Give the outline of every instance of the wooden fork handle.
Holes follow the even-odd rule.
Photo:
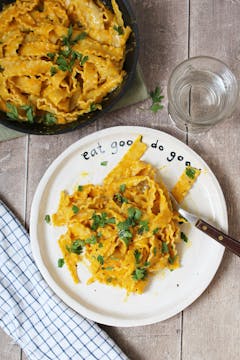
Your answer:
[[[205,233],[220,243],[228,249],[237,255],[240,256],[240,241],[238,241],[232,238],[226,234],[219,230],[214,227],[203,220],[199,219],[196,223],[195,225],[197,228]]]

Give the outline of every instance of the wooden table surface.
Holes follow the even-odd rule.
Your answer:
[[[230,119],[212,129],[204,135],[192,135],[179,132],[168,119],[167,110],[166,86],[170,73],[177,64],[186,58],[198,55],[208,55],[218,57],[228,64],[239,79],[240,73],[240,0],[134,0],[133,4],[138,20],[141,42],[140,61],[148,89],[152,89],[161,84],[165,95],[165,109],[155,115],[149,111],[150,100],[107,115],[95,123],[75,132],[58,136],[43,137],[39,136],[26,136],[0,144],[0,196],[28,227],[31,202],[38,183],[47,168],[56,157],[73,142],[97,130],[117,125],[142,125],[165,131],[185,142],[205,160],[218,178],[226,199],[229,218],[229,235],[240,239],[240,179],[240,153],[239,148],[240,132],[239,107]],[[106,330],[132,360],[240,360],[240,261],[238,257],[226,251],[219,269],[214,279],[206,291],[190,306],[182,312],[170,319],[153,325],[133,328],[116,328],[104,326]],[[0,360],[18,360],[26,358],[21,349],[0,329]]]

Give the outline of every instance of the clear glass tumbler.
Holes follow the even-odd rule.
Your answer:
[[[235,76],[229,68],[221,61],[212,57],[202,56],[191,58],[181,63],[173,70],[168,83],[168,112],[170,117],[179,129],[195,133],[202,132],[210,128],[221,121],[229,117],[235,109],[239,95],[238,82]]]

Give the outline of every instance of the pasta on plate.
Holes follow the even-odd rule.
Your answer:
[[[77,264],[82,261],[89,268],[91,275],[88,284],[97,281],[108,285],[117,286],[126,289],[127,293],[142,293],[153,275],[161,269],[167,268],[171,270],[179,267],[179,258],[176,245],[181,239],[180,221],[186,221],[173,210],[168,191],[162,181],[156,178],[156,170],[152,165],[141,160],[142,156],[147,149],[147,145],[141,141],[141,136],[139,136],[119,163],[105,178],[102,185],[79,185],[71,195],[62,190],[57,212],[51,216],[50,220],[54,226],[67,226],[67,231],[58,240],[63,256],[60,260],[60,267],[65,263],[71,274],[74,282],[79,283]],[[175,195],[183,194],[184,196],[196,180],[200,172],[197,168],[188,167],[173,189]]]
[[[122,15],[115,0],[112,0],[112,10],[108,9],[100,0],[17,0],[13,4],[6,6],[0,14],[0,110],[4,111],[12,119],[32,122],[36,121],[62,124],[76,120],[81,115],[101,108],[101,102],[105,97],[122,83],[125,75],[123,68],[125,57],[126,43],[131,32],[130,26],[124,26]]]

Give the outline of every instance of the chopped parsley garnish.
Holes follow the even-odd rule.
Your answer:
[[[82,66],[88,61],[89,57],[87,56],[83,56],[81,60],[80,61],[80,65]]]
[[[73,205],[72,208],[73,213],[76,214],[79,212],[79,208],[75,205]]]
[[[102,246],[104,245],[100,242],[98,246],[100,248],[104,247]]]
[[[196,172],[197,171],[193,168],[189,167],[187,167],[185,171],[186,175],[191,179],[194,179]]]
[[[46,214],[48,215],[45,215],[45,221],[48,225],[49,224],[51,223],[51,219],[50,215]]]
[[[114,195],[114,200],[119,203],[121,204],[126,203],[128,203],[128,199],[120,194],[121,193],[118,193]]]
[[[135,225],[135,224],[132,220],[131,218],[127,218],[127,219],[123,221],[118,223],[117,226],[118,230],[129,230],[130,226]]]
[[[140,280],[144,280],[146,278],[147,274],[147,270],[143,267],[138,267],[140,268],[136,268],[132,274],[132,278],[137,281]]]
[[[134,251],[134,255],[136,263],[139,264],[141,256],[141,252],[137,249]]]
[[[149,229],[149,222],[146,220],[142,220],[144,221],[140,221],[139,224],[140,226],[138,230],[138,234],[143,234],[143,233],[148,231]]]
[[[136,208],[132,207],[128,209],[128,214],[129,218],[133,219],[131,220],[136,220],[136,221],[140,220],[140,219],[142,215],[141,209],[140,211],[138,208]]]
[[[163,105],[161,104],[162,100],[164,97],[165,96],[161,95],[162,91],[160,88],[160,87],[157,86],[154,91],[152,91],[150,92],[150,96],[152,100],[152,104],[150,108],[151,111],[155,113],[159,110],[163,109]]]
[[[51,58],[49,59],[53,61],[55,57],[55,53],[47,53],[47,57]]]
[[[6,104],[8,111],[6,114],[10,119],[14,120],[18,120],[19,116],[18,111],[16,106],[8,102]]]
[[[87,244],[96,244],[97,242],[97,237],[94,235],[90,236],[92,237],[86,239],[85,242]]]
[[[157,248],[155,247],[154,246],[153,251],[154,256],[158,255],[157,254]]]
[[[176,254],[174,257],[169,256],[168,260],[169,264],[172,264],[170,265],[174,264],[176,258]]]
[[[120,230],[118,234],[119,238],[123,240],[127,246],[128,246],[133,236],[130,230]]]
[[[118,34],[119,35],[123,35],[124,33],[123,27],[121,26],[114,25],[113,28]]]
[[[90,105],[90,112],[96,111],[97,109],[96,104],[92,103]]]
[[[55,66],[51,66],[50,71],[51,76],[54,76],[57,72],[58,71],[56,67]]]
[[[3,72],[4,70],[4,69],[0,64],[0,72]]]
[[[78,191],[82,192],[83,190],[83,186],[81,185],[79,185],[77,189]]]
[[[44,116],[44,123],[49,124],[47,125],[52,125],[56,123],[56,119],[54,115],[51,113],[47,112]]]
[[[128,208],[128,218],[125,220],[117,224],[117,227],[119,231],[118,235],[120,239],[121,239],[126,243],[124,244],[129,245],[131,238],[132,240],[133,235],[131,231],[130,232],[130,227],[135,226],[137,221],[141,219],[142,213],[138,208],[130,207],[132,208]]]
[[[107,166],[108,162],[109,161],[103,161],[99,164],[102,166]]]
[[[53,66],[50,68],[50,72],[51,76],[54,76],[57,72],[59,70],[66,72],[67,71],[71,72],[73,68],[76,59],[77,60],[78,59],[81,66],[83,66],[88,59],[88,55],[84,55],[72,49],[72,46],[76,44],[77,42],[86,38],[87,34],[84,32],[79,33],[75,38],[72,37],[73,33],[73,28],[71,24],[69,28],[68,27],[67,35],[62,37],[62,42],[61,44],[63,48],[60,50],[58,54],[52,53],[47,53],[47,57],[52,61],[56,63],[57,67]]]
[[[61,268],[63,267],[64,263],[64,258],[59,258],[58,261],[58,267]]]
[[[126,189],[126,184],[121,184],[119,188],[119,190],[122,194]]]
[[[114,217],[110,218],[107,218],[107,213],[103,212],[104,213],[98,214],[94,213],[91,218],[93,221],[91,227],[92,230],[96,230],[100,227],[103,227],[108,224],[115,224],[116,221]]]
[[[33,110],[32,106],[28,105],[24,105],[20,107],[22,108],[21,109],[25,110],[26,112],[26,116],[29,123],[33,123],[34,121],[34,117]]]
[[[104,259],[102,255],[98,255],[97,260],[102,266],[104,263]]]
[[[156,235],[158,233],[159,229],[157,226],[153,231],[153,235]]]
[[[66,245],[66,248],[69,252],[74,253],[79,255],[81,254],[83,250],[82,241],[78,239],[74,241],[70,246],[68,245]]]
[[[63,56],[63,55],[59,55],[56,61],[56,63],[58,66],[59,70],[65,71],[64,72],[69,70],[70,72],[71,68],[70,70],[69,64],[67,60],[68,59]]]
[[[63,37],[62,38],[62,44],[68,47],[69,47],[76,44],[77,42],[86,38],[87,34],[86,32],[83,32],[79,34],[73,39],[72,40],[73,31],[73,27],[71,24],[70,27],[68,29],[67,35]]]
[[[183,241],[187,243],[188,242],[188,238],[185,234],[184,232],[181,232],[180,236]]]
[[[168,246],[166,242],[162,242],[162,253],[165,254],[169,252]]]

